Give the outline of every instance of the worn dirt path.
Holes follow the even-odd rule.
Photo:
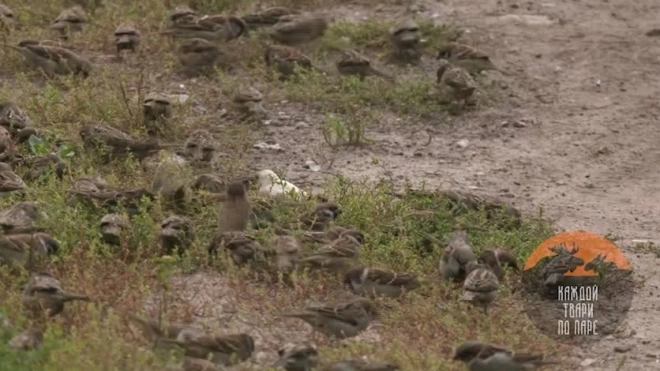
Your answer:
[[[660,3],[655,0],[551,0],[540,2],[481,0],[448,0],[415,4],[424,15],[442,22],[454,22],[470,30],[463,38],[484,49],[508,75],[494,73],[493,79],[508,84],[506,103],[457,118],[452,126],[425,124],[433,134],[432,142],[424,147],[424,134],[411,137],[400,130],[379,128],[369,133],[375,144],[367,149],[339,152],[332,167],[347,175],[375,177],[389,175],[401,180],[405,178],[439,187],[469,190],[475,193],[503,197],[528,213],[538,213],[539,207],[563,230],[585,230],[601,234],[610,233],[621,238],[616,242],[624,248],[643,284],[638,288],[627,321],[629,330],[577,352],[575,357],[591,370],[616,370],[622,359],[626,357],[622,370],[660,370],[660,278],[656,272],[657,255],[636,252],[631,249],[633,239],[658,240],[660,213],[660,129],[658,125],[660,82],[660,38],[644,36],[649,29],[660,26]],[[295,150],[286,155],[293,162],[287,176],[293,180],[316,182],[300,165],[311,153],[289,140],[288,147]],[[346,12],[358,19],[370,13],[356,8]],[[391,9],[376,9],[378,17],[391,17]],[[469,141],[467,148],[459,149],[455,142],[464,139]],[[274,135],[276,140],[286,141],[287,135]],[[374,165],[371,158],[378,158],[381,165]],[[304,138],[306,129],[296,128]],[[524,125],[502,125],[508,121]]]

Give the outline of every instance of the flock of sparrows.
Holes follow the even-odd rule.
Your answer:
[[[85,148],[106,163],[132,156],[140,161],[152,180],[150,189],[123,189],[110,185],[101,177],[89,176],[74,180],[70,190],[69,204],[78,203],[108,211],[99,221],[99,231],[105,244],[122,245],[131,226],[130,217],[116,211],[121,206],[130,216],[137,213],[142,199],[160,197],[178,212],[161,221],[159,237],[163,253],[169,256],[188,249],[196,238],[195,224],[185,213],[192,192],[207,191],[218,204],[218,231],[207,249],[211,258],[224,252],[234,264],[279,277],[288,282],[300,270],[338,276],[352,296],[345,301],[311,306],[281,315],[303,320],[316,331],[335,339],[354,337],[366,330],[382,310],[375,299],[379,297],[397,298],[423,285],[416,275],[360,265],[360,251],[366,240],[365,234],[355,229],[334,224],[344,211],[336,204],[324,199],[290,225],[282,225],[270,210],[271,202],[251,202],[248,192],[255,184],[259,195],[273,202],[290,202],[290,197],[311,199],[311,195],[266,169],[249,176],[228,181],[212,173],[195,174],[194,168],[210,164],[216,156],[215,140],[209,131],[201,129],[191,132],[183,145],[163,144],[159,140],[172,115],[172,100],[166,95],[151,93],[143,98],[144,120],[149,139],[140,140],[112,126],[100,123],[84,123],[79,132]],[[322,37],[330,25],[324,16],[278,7],[240,17],[232,15],[202,15],[184,5],[173,10],[162,34],[183,40],[177,49],[178,60],[185,75],[205,74],[222,64],[222,44],[246,35],[253,30],[266,27],[273,43],[266,46],[264,61],[285,79],[296,73],[298,68],[315,68],[311,60],[297,47]],[[477,256],[470,245],[466,230],[457,230],[442,253],[439,268],[444,279],[462,283],[463,300],[483,308],[487,315],[508,266],[518,271],[516,259],[505,249],[489,249]],[[23,158],[16,148],[34,135],[46,135],[15,102],[1,102],[0,110],[0,193],[22,192],[27,184],[53,172],[61,179],[68,167],[57,154]],[[185,350],[184,370],[209,370],[242,362],[250,358],[255,349],[254,339],[248,334],[212,335],[194,327],[174,324],[162,329],[153,322],[127,314],[155,344],[175,344]],[[36,259],[57,253],[59,245],[56,239],[33,225],[40,215],[38,202],[23,201],[0,213],[0,264],[32,267]],[[469,46],[458,43],[449,43],[439,53],[438,83],[453,99],[467,103],[478,86],[470,74],[495,68],[486,55]],[[94,69],[89,60],[56,42],[24,40],[15,45],[6,45],[23,56],[27,65],[40,69],[48,76],[72,74],[87,77]],[[470,341],[456,348],[454,359],[466,362],[470,370],[499,371],[529,370],[547,363],[542,356],[518,354],[494,344]],[[63,290],[58,280],[47,272],[32,275],[23,292],[24,310],[35,320],[42,320],[61,314],[67,301],[91,299]],[[415,64],[422,55],[421,33],[418,25],[408,18],[390,31],[394,60]],[[291,371],[304,371],[321,367],[316,346],[308,344],[288,344],[279,351],[279,359],[275,366]],[[371,75],[394,79],[373,68],[369,60],[355,50],[345,50],[335,64],[339,73],[364,78]],[[66,41],[74,32],[83,32],[88,20],[87,12],[79,5],[65,10],[54,21],[50,29]],[[140,32],[134,24],[120,24],[115,31],[116,54],[136,51],[140,43]],[[262,94],[252,88],[238,91],[234,103],[243,114],[256,115],[263,113]],[[325,370],[397,370],[400,366],[363,360],[349,360],[323,366]],[[32,327],[10,342],[15,349],[33,349],[44,340],[39,327]],[[248,230],[250,226],[255,228],[274,227],[278,236],[272,245],[264,246]],[[17,28],[21,23],[9,8],[0,3],[0,22],[6,28]],[[305,230],[302,240],[292,235],[295,230]],[[312,251],[302,248],[306,245],[323,245]]]

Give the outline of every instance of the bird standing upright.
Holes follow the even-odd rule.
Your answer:
[[[247,227],[248,223],[248,219],[252,211],[252,204],[248,198],[245,186],[242,182],[233,182],[226,188],[226,199],[219,204],[219,209],[218,232],[244,231]]]

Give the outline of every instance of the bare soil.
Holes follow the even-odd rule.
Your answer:
[[[502,197],[530,215],[542,210],[562,230],[584,230],[618,237],[617,242],[625,251],[643,285],[638,288],[627,321],[627,329],[594,345],[576,352],[575,358],[590,370],[650,370],[659,368],[660,324],[657,320],[660,278],[655,273],[657,256],[633,248],[632,239],[657,240],[660,207],[654,202],[660,195],[660,175],[657,171],[660,157],[660,130],[658,126],[660,81],[660,38],[644,36],[646,32],[658,26],[659,2],[652,0],[629,1],[623,0],[550,0],[542,2],[479,0],[448,0],[440,2],[417,2],[413,7],[424,15],[445,23],[456,23],[470,31],[462,39],[485,50],[505,73],[493,72],[488,77],[506,87],[504,103],[453,118],[450,126],[431,122],[390,125],[386,123],[366,132],[373,145],[358,149],[331,152],[323,144],[315,117],[294,113],[289,124],[268,129],[267,139],[280,143],[285,150],[282,154],[263,154],[264,162],[288,161],[287,179],[304,184],[320,184],[324,172],[360,178],[390,177],[398,182],[425,183],[432,187],[460,189],[484,195]],[[375,9],[346,9],[342,15],[358,20],[364,16],[392,17],[402,9],[382,7]],[[312,158],[321,164],[322,171],[315,174],[302,165]],[[464,139],[470,141],[465,149],[455,143]]]

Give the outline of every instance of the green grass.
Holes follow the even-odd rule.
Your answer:
[[[168,13],[166,2],[150,0],[142,2],[114,1],[96,10],[85,33],[73,36],[70,47],[92,58],[96,68],[86,81],[67,78],[48,81],[22,67],[20,57],[10,50],[0,49],[1,100],[10,99],[20,104],[33,120],[52,135],[42,137],[41,150],[56,150],[54,136],[66,143],[69,172],[61,182],[52,177],[31,184],[23,199],[40,201],[46,216],[38,223],[62,243],[59,254],[38,267],[57,276],[67,290],[88,294],[95,301],[90,304],[75,303],[65,310],[71,321],[57,317],[49,327],[43,348],[25,353],[6,348],[7,340],[29,324],[21,310],[20,291],[29,274],[0,270],[0,309],[17,326],[0,334],[0,370],[161,370],[180,359],[182,354],[153,353],[148,343],[126,324],[121,313],[128,312],[167,321],[188,322],[196,320],[221,333],[245,331],[257,337],[257,349],[273,362],[276,349],[286,341],[307,339],[306,325],[276,317],[285,309],[302,307],[310,301],[332,302],[341,286],[332,278],[300,277],[295,287],[254,281],[249,272],[233,267],[225,258],[209,263],[206,252],[216,224],[216,206],[199,194],[192,201],[190,214],[196,225],[197,237],[192,247],[174,266],[164,269],[157,238],[160,222],[172,213],[161,201],[144,202],[142,212],[132,219],[130,232],[118,249],[102,245],[98,224],[105,210],[68,202],[68,192],[74,180],[86,175],[102,175],[108,182],[122,188],[149,187],[150,179],[136,160],[102,164],[95,154],[83,151],[78,131],[88,121],[109,123],[139,138],[146,136],[141,117],[141,98],[150,91],[171,91],[172,87],[183,83],[191,96],[189,101],[176,107],[167,141],[180,143],[193,129],[208,128],[218,135],[218,148],[231,156],[216,168],[227,179],[256,168],[246,152],[261,135],[258,127],[231,122],[231,116],[220,118],[219,107],[229,107],[232,95],[242,84],[257,85],[268,102],[287,100],[325,117],[319,134],[334,149],[370,144],[370,132],[389,116],[401,117],[403,122],[436,122],[445,120],[445,108],[437,104],[432,93],[434,84],[423,69],[396,69],[403,77],[394,84],[370,77],[364,81],[310,71],[282,84],[270,78],[262,63],[263,51],[258,35],[226,46],[229,57],[235,59],[237,70],[220,72],[211,79],[184,80],[175,73],[174,43],[156,35]],[[319,335],[317,339],[324,362],[368,355],[374,359],[401,363],[404,370],[460,370],[464,367],[449,360],[453,347],[466,339],[481,339],[501,343],[521,351],[551,352],[556,347],[520,315],[522,309],[516,295],[504,286],[490,318],[457,302],[458,289],[438,280],[438,262],[443,246],[428,241],[429,234],[442,241],[458,222],[484,228],[470,235],[476,250],[493,244],[513,249],[521,261],[553,231],[540,219],[527,219],[519,229],[503,229],[479,211],[453,218],[440,197],[431,193],[421,196],[410,193],[399,199],[389,181],[375,183],[357,179],[335,178],[325,184],[326,195],[345,210],[338,223],[363,230],[367,239],[362,258],[364,264],[421,274],[425,286],[397,302],[388,303],[392,308],[362,342],[346,341],[347,346],[335,347]],[[306,50],[318,65],[328,71],[338,48],[352,47],[370,56],[377,66],[385,66],[391,22],[371,20],[358,24],[339,21],[333,24],[325,37]],[[18,13],[25,27],[5,37],[11,44],[25,38],[50,38],[47,27],[67,3],[63,1],[8,0],[4,3]],[[124,20],[139,24],[143,38],[138,55],[121,64],[111,61],[113,29]],[[430,57],[438,46],[461,35],[454,25],[439,25],[420,19]],[[195,1],[200,12],[256,10],[256,2],[251,2],[210,1]],[[276,218],[284,224],[314,207],[311,202],[294,208],[275,207]],[[288,6],[316,7],[320,2],[307,0],[279,2]],[[255,231],[264,245],[274,240],[273,230]],[[0,199],[0,210],[9,207],[19,196]],[[417,209],[436,212],[425,219],[412,216]],[[116,309],[108,314],[102,309],[108,305]],[[20,151],[31,156],[28,146]],[[199,106],[209,109],[200,115]]]

